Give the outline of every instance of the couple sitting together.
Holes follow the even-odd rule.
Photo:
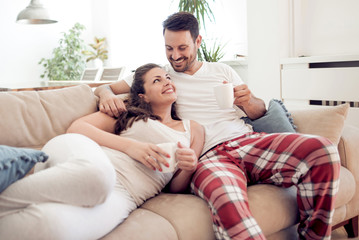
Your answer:
[[[28,230],[26,234],[13,229],[26,229],[32,216],[38,214],[45,219],[47,235],[43,239],[94,239],[102,237],[127,218],[130,213],[148,199],[161,192],[164,187],[171,192],[184,192],[188,190],[206,201],[212,214],[214,231],[217,239],[266,239],[249,209],[247,191],[247,184],[266,183],[287,188],[295,185],[297,189],[297,198],[300,215],[298,230],[299,239],[330,239],[335,196],[338,190],[338,183],[340,163],[336,147],[325,138],[292,133],[256,133],[238,117],[237,111],[242,111],[251,119],[261,118],[266,111],[264,102],[253,95],[234,70],[224,64],[197,61],[197,51],[201,43],[197,20],[192,14],[181,12],[169,16],[163,24],[166,53],[170,65],[164,67],[154,64],[146,64],[138,68],[133,75],[113,84],[98,87],[94,93],[100,97],[100,111],[83,117],[72,123],[67,134],[58,136],[48,142],[43,149],[50,157],[46,163],[36,165],[35,173],[14,183],[0,194],[0,239],[39,239],[35,231]],[[236,109],[219,109],[212,89],[224,81],[233,83]],[[164,172],[161,165],[167,166],[168,156],[173,154],[178,164],[173,172]],[[168,142],[177,143],[176,153],[166,151],[157,145]],[[129,93],[129,98],[123,102],[117,94]],[[50,207],[53,203],[57,203],[57,209]]]

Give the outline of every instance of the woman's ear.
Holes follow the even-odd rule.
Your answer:
[[[144,94],[140,94],[142,93],[138,94],[139,98],[140,98],[146,102],[147,103],[149,103],[147,96]]]

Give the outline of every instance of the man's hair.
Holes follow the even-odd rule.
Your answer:
[[[145,83],[144,78],[145,74],[154,68],[161,68],[161,66],[153,63],[148,63],[137,68],[134,75],[134,79],[130,89],[130,93],[128,98],[124,100],[126,107],[127,111],[121,112],[116,122],[115,127],[115,134],[119,134],[123,131],[132,126],[135,121],[142,120],[147,121],[148,118],[155,120],[161,120],[161,118],[153,113],[152,110],[151,105],[138,95],[141,94],[145,94],[144,83]],[[177,114],[176,109],[176,102],[174,102],[171,107],[171,115],[172,119],[176,120],[180,120]]]
[[[169,16],[163,23],[163,33],[164,35],[166,29],[172,31],[190,31],[192,37],[194,42],[196,40],[199,34],[199,25],[197,20],[193,15],[193,14],[186,12],[178,12]]]

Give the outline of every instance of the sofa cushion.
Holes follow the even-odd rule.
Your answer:
[[[272,99],[269,103],[268,109],[264,116],[255,120],[252,120],[247,117],[242,117],[246,124],[250,124],[255,132],[277,133],[278,132],[296,132],[291,115],[287,110],[283,103],[280,100]]]
[[[177,232],[173,227],[170,220],[166,219],[159,215],[149,210],[138,208],[132,212],[127,219],[100,240],[117,240],[121,239],[132,240],[164,239],[169,240],[178,240]]]
[[[332,141],[336,145],[338,145],[340,137],[342,133],[344,122],[346,118],[349,107],[348,103],[336,106],[324,107],[317,107],[312,109],[298,110],[291,110],[292,116],[298,132],[306,134],[310,134],[323,136],[327,138]]]
[[[0,193],[4,190],[11,184],[17,180],[23,178],[32,168],[37,162],[43,162],[47,160],[48,156],[44,152],[36,150],[30,149],[10,147],[4,145],[0,145]]]
[[[141,207],[142,209],[146,209],[155,213],[170,221],[177,233],[178,239],[199,239],[214,240],[215,238],[212,226],[211,216],[209,208],[205,201],[191,194],[178,194],[162,193],[157,196],[145,202]]]
[[[78,85],[80,86],[69,87],[60,89],[39,91],[0,92],[0,111],[2,116],[0,128],[0,144],[21,147],[41,148],[47,141],[56,136],[64,133],[72,122],[76,119],[87,114],[97,111],[97,102],[92,90],[88,85]]]
[[[276,186],[269,184],[256,184],[248,187],[248,192],[249,206],[252,213],[258,224],[266,236],[270,235],[282,229],[289,227],[298,222],[298,208],[296,198],[296,189],[294,186],[289,188],[285,188]],[[275,221],[273,221],[273,216],[275,216]]]

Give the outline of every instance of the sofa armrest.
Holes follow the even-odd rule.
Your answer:
[[[352,172],[357,182],[359,181],[359,128],[349,125],[345,125],[338,145],[339,154],[341,159],[341,164],[345,167],[351,172]]]

